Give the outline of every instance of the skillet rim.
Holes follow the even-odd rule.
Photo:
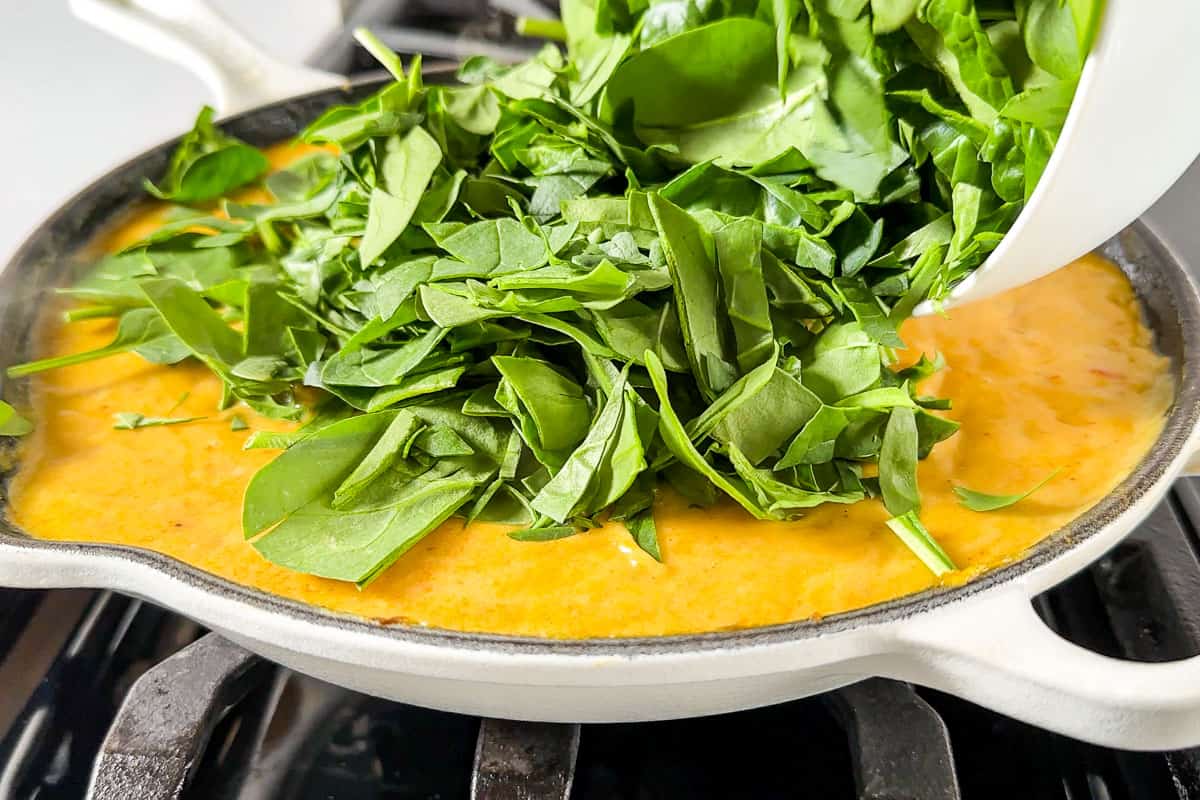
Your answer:
[[[881,626],[964,600],[1027,575],[1074,550],[1102,532],[1161,483],[1200,426],[1200,373],[1194,357],[1200,349],[1200,295],[1181,258],[1144,222],[1138,219],[1105,247],[1126,273],[1141,266],[1123,258],[1118,239],[1130,238],[1133,246],[1145,250],[1151,273],[1162,282],[1175,308],[1180,351],[1174,364],[1178,380],[1175,400],[1158,439],[1136,468],[1114,490],[1082,514],[1029,549],[1022,557],[954,587],[935,587],[878,604],[825,617],[734,630],[655,636],[562,639],[441,629],[409,623],[389,624],[326,609],[235,583],[156,552],[126,545],[75,543],[36,539],[7,519],[7,487],[0,484],[0,544],[36,553],[54,553],[86,560],[118,558],[191,587],[310,625],[402,643],[508,655],[600,656],[656,656],[712,650],[736,650],[799,641],[852,630]],[[111,184],[144,171],[144,161],[171,152],[181,137],[175,137],[125,160],[78,191],[33,229],[0,269],[0,278],[31,269],[60,227],[87,209]],[[295,133],[277,130],[284,123],[296,127],[308,120],[295,108],[322,108],[356,99],[386,81],[374,73],[336,87],[282,99],[220,120],[221,126],[258,145],[267,144],[263,136],[254,136],[255,124],[275,127],[273,142]],[[101,212],[88,230],[75,231],[67,249],[76,252],[87,245],[91,235],[134,207],[141,197],[127,195]],[[452,70],[431,68],[426,77],[447,76]],[[260,119],[284,111],[283,120],[265,123]],[[0,303],[0,325],[11,305]],[[7,382],[0,371],[0,397]],[[1170,320],[1160,320],[1155,332]]]

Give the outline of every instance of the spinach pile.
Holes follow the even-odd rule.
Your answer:
[[[660,559],[653,515],[654,492],[664,482],[700,506],[726,495],[757,519],[790,519],[817,505],[883,498],[898,536],[938,574],[954,566],[920,522],[916,464],[958,427],[940,414],[950,401],[921,395],[917,385],[941,366],[936,357],[897,369],[898,327],[925,298],[937,299],[984,260],[1016,218],[1046,165],[1065,117],[1099,13],[1095,0],[563,0],[566,55],[551,43],[529,62],[508,67],[477,56],[460,66],[457,85],[424,85],[418,59],[408,67],[366,32],[359,37],[395,79],[360,103],[328,109],[300,139],[332,146],[262,180],[274,203],[239,203],[228,195],[266,172],[260,152],[215,130],[205,110],[153,194],[192,207],[222,198],[223,215],[180,207],[158,232],[102,262],[67,294],[85,303],[72,317],[119,317],[115,341],[100,350],[16,367],[14,376],[128,351],[161,365],[197,358],[223,380],[226,407],[239,402],[271,417],[298,418],[320,397],[311,420],[292,434],[255,433],[247,445],[284,450],[252,479],[244,498],[244,531],[264,557],[295,570],[365,584],[451,515],[518,525],[513,539],[541,541],[572,535],[608,518],[624,521],[637,545]]]

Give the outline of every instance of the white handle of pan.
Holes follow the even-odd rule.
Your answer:
[[[235,28],[203,0],[70,0],[70,7],[75,16],[97,28],[146,52],[180,65],[200,78],[213,93],[215,107],[222,116],[236,113],[291,96],[345,84],[345,77],[283,62],[268,55]]]
[[[1054,633],[1035,612],[1028,594],[1017,588],[987,598],[955,603],[956,608],[908,619],[898,634],[902,640],[902,656],[891,676],[934,687],[1029,723],[1101,745],[1131,750],[1171,750],[1194,746],[1200,741],[1200,656],[1167,663],[1132,662],[1103,656],[1071,643]]]

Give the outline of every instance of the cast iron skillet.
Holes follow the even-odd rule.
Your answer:
[[[633,721],[716,713],[792,699],[874,675],[902,678],[952,692],[1012,716],[1089,741],[1125,748],[1171,749],[1200,743],[1200,658],[1164,665],[1131,664],[1101,657],[1060,640],[1040,623],[1028,601],[1036,594],[1091,563],[1132,529],[1160,500],[1195,449],[1200,411],[1200,298],[1177,258],[1143,224],[1135,224],[1102,249],[1131,279],[1162,351],[1170,357],[1178,389],[1163,434],[1135,472],[1094,508],[1029,551],[1023,559],[958,588],[935,590],[829,618],[737,631],[685,636],[567,641],[379,625],[236,585],[159,554],[124,546],[42,542],[0,519],[0,584],[19,587],[104,587],[141,596],[189,615],[254,651],[301,671],[359,690],[416,704],[487,716],[555,721]],[[32,356],[34,324],[47,289],[69,283],[81,267],[76,251],[142,200],[141,180],[160,176],[175,145],[175,140],[149,150],[112,171],[76,195],[39,227],[0,272],[0,369]],[[380,85],[374,80],[265,105],[222,122],[228,132],[259,146],[287,139],[328,106],[357,99]],[[0,383],[4,398],[20,407],[27,402],[27,381]],[[18,446],[8,441],[0,462],[15,465]]]

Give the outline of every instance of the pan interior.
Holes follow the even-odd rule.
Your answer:
[[[1200,415],[1200,383],[1194,363],[1200,325],[1196,292],[1180,265],[1144,226],[1135,225],[1105,245],[1102,253],[1120,266],[1134,287],[1160,351],[1170,358],[1176,386],[1175,401],[1160,439],[1136,470],[1104,501],[1030,550],[1024,559],[955,589],[939,589],[823,619],[728,632],[663,637],[602,640],[544,640],[502,635],[461,633],[402,626],[386,627],[241,587],[160,555],[116,545],[80,545],[34,540],[0,517],[0,542],[26,548],[68,550],[84,556],[108,552],[174,575],[205,590],[234,595],[247,602],[320,624],[359,629],[377,635],[473,647],[561,652],[650,651],[720,647],[782,638],[792,639],[911,614],[1010,579],[1066,552],[1074,543],[1102,529],[1157,482],[1188,439]],[[70,283],[83,264],[76,253],[97,234],[133,212],[142,195],[141,177],[162,173],[175,145],[170,141],[122,165],[81,192],[41,226],[0,273],[0,369],[28,359],[40,303],[52,288]],[[362,96],[378,85],[368,81],[347,91],[326,91],[264,107],[223,123],[235,135],[260,146],[288,139],[326,107]],[[24,381],[5,381],[0,372],[1,396],[20,407],[26,399]],[[0,440],[0,469],[10,475],[17,461],[13,440]]]

